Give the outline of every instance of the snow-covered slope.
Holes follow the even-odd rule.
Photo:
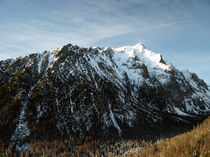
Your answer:
[[[196,122],[201,120],[210,113],[210,91],[208,86],[193,73],[186,71],[180,71],[171,65],[168,65],[163,59],[161,55],[147,49],[140,43],[133,46],[128,46],[117,48],[81,48],[70,44],[52,51],[48,51],[38,54],[33,54],[19,58],[0,61],[0,119],[1,141],[3,141],[12,147],[16,146],[17,149],[24,150],[28,148],[30,140],[35,139],[42,139],[65,138],[70,135],[74,135],[80,137],[89,135],[95,138],[101,137],[104,138],[121,137],[128,138],[135,137],[162,136],[165,131],[169,133],[179,131],[180,128],[192,126]],[[151,130],[156,129],[156,134]]]

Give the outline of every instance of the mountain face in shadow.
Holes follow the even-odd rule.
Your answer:
[[[140,43],[133,46],[128,46],[117,48],[83,48],[69,44],[52,51],[47,51],[18,58],[0,61],[0,143],[24,151],[30,147],[30,141],[34,139],[41,140],[65,139],[71,135],[80,138],[86,136],[90,136],[97,139],[142,138],[146,138],[155,139],[159,137],[168,137],[187,129],[192,128],[193,125],[201,121],[210,114],[210,90],[203,80],[199,79],[196,74],[185,71],[180,71],[173,66],[166,63],[161,55],[147,49]]]

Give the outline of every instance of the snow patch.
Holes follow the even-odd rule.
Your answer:
[[[43,59],[42,55],[40,53],[40,59],[38,63],[38,72],[40,75],[42,63]]]
[[[178,108],[174,106],[175,107],[173,107],[175,112],[179,115],[184,116],[189,116],[189,115],[185,113]]]

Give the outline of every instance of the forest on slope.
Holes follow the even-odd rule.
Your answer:
[[[63,141],[56,141],[58,140],[50,141],[34,141],[29,144],[31,145],[30,150],[24,152],[16,152],[9,149],[0,148],[0,157],[10,157],[14,156],[29,157],[35,157],[39,156],[46,157],[53,157],[84,156],[106,156],[110,157],[114,156],[137,157],[157,157],[162,156],[169,157],[201,157],[210,157],[210,116],[204,122],[198,125],[192,130],[176,136],[169,139],[160,139],[154,143],[150,141],[140,140],[142,141],[134,140],[106,141],[94,140],[90,137],[86,137],[82,140],[76,138],[71,136],[67,140]]]

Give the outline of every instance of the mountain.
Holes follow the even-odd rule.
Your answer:
[[[144,138],[155,139],[162,137],[169,137],[188,129],[198,122],[200,122],[210,114],[210,89],[203,80],[199,79],[197,75],[188,71],[180,71],[173,66],[166,63],[161,55],[147,49],[140,43],[133,46],[128,46],[117,48],[83,48],[69,44],[55,50],[32,54],[14,59],[8,59],[0,62],[0,145],[7,146],[23,151],[28,149],[32,140],[50,140],[57,139],[62,140],[67,138],[71,135],[80,138],[86,136],[90,136],[96,139]]]

